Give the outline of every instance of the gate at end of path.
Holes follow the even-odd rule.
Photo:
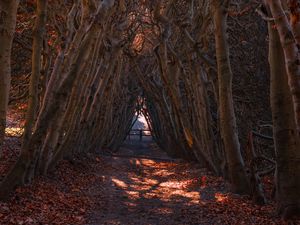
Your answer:
[[[139,141],[142,141],[144,136],[145,137],[148,139],[150,137],[152,141],[153,139],[152,134],[150,130],[138,129],[133,129],[128,133],[127,138],[129,140],[133,139],[134,140],[139,139]]]

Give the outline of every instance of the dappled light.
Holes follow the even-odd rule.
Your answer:
[[[186,198],[187,202],[194,203],[199,203],[200,197],[200,193],[196,191],[190,191],[190,185],[191,179],[183,180],[179,180],[173,179],[176,177],[175,173],[169,173],[170,167],[169,169],[170,164],[158,163],[152,160],[144,159],[140,160],[135,160],[137,161],[130,160],[130,164],[137,170],[143,171],[143,173],[138,174],[139,176],[131,176],[127,182],[114,178],[112,178],[112,182],[119,188],[123,191],[128,194],[128,198],[131,199],[145,198],[146,199],[158,198],[164,202],[170,202],[176,200],[174,199]],[[144,171],[143,167],[148,169]]]
[[[127,188],[128,187],[127,184],[120,180],[112,178],[112,182],[113,182],[115,186],[122,188]]]
[[[6,135],[11,136],[19,137],[23,134],[24,130],[23,128],[17,127],[9,127],[5,129],[5,131]]]
[[[215,198],[217,202],[223,202],[228,201],[228,196],[224,194],[220,193],[215,193]]]
[[[148,151],[144,151],[140,158],[134,158],[138,152],[143,143],[136,141],[134,150],[129,151],[128,147],[132,148],[132,144],[122,146],[118,154],[113,157],[106,156],[103,162],[101,175],[103,176],[101,184],[103,194],[97,200],[101,202],[96,208],[97,210],[91,215],[93,219],[91,224],[166,224],[170,225],[189,224],[231,224],[237,222],[240,224],[264,224],[277,223],[280,221],[272,219],[272,210],[274,205],[263,208],[260,208],[252,204],[250,199],[246,197],[242,198],[236,195],[228,193],[225,189],[222,178],[213,176],[206,169],[202,168],[195,164],[191,164],[178,160],[174,160],[168,161],[165,155],[157,149],[148,147]],[[145,158],[153,154],[167,160],[159,161]],[[123,157],[129,152],[131,157]],[[147,146],[151,146],[148,141]]]
[[[300,0],[117,0],[0,0],[0,225],[70,225],[156,225],[295,224],[299,223],[300,215]]]

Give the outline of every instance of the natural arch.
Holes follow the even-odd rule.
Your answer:
[[[0,184],[0,199],[6,199],[15,188],[31,181],[36,177],[54,169],[60,160],[74,154],[83,154],[103,148],[117,149],[123,142],[131,128],[136,111],[141,111],[147,120],[158,146],[171,156],[193,161],[213,172],[217,176],[222,176],[230,183],[230,191],[241,194],[249,194],[260,203],[265,203],[256,162],[263,157],[257,156],[249,142],[248,151],[241,149],[233,91],[233,76],[236,70],[232,65],[232,61],[237,64],[237,58],[230,58],[231,51],[242,52],[232,46],[233,40],[228,36],[227,25],[239,20],[234,17],[242,15],[248,10],[243,0],[235,5],[232,1],[180,1],[176,0],[156,1],[144,1],[82,0],[66,1],[64,6],[58,1],[37,0],[35,6],[35,24],[33,28],[32,63],[27,113],[21,153],[17,162]],[[288,218],[300,214],[299,198],[300,179],[299,124],[299,64],[298,44],[299,24],[299,5],[292,1],[287,5],[280,1],[266,1],[265,5],[256,6],[258,13],[269,23],[269,58],[272,94],[271,99],[277,167],[277,200],[279,213]],[[4,34],[14,29],[16,12],[19,1],[2,1],[0,5],[0,22],[8,26],[1,29],[0,40],[11,44],[12,38]],[[0,95],[1,128],[0,137],[1,142],[6,112],[8,91]],[[6,67],[5,79],[1,79],[1,86],[5,86],[10,72],[7,63],[11,56],[0,52],[0,57],[7,59],[0,63],[0,69]],[[241,39],[241,45],[248,45],[241,35],[236,39]],[[290,15],[286,16],[283,11],[290,6]],[[250,141],[252,137],[252,127],[248,127]],[[13,16],[7,23],[5,20],[7,14]],[[281,90],[278,85],[281,81],[286,85]],[[287,182],[290,176],[294,177],[294,182]],[[277,74],[280,69],[274,69],[280,64],[281,76]],[[274,51],[283,46],[283,51]],[[284,144],[284,139],[289,140],[288,144]],[[266,161],[276,163],[271,158]],[[277,29],[271,30],[275,23]],[[262,30],[267,31],[267,25]],[[283,103],[277,101],[279,97]]]

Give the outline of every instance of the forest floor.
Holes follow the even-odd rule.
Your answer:
[[[241,197],[227,192],[222,178],[216,177],[195,163],[188,163],[184,161],[170,158],[160,151],[153,142],[127,141],[117,153],[112,154],[108,151],[91,154],[66,161],[62,161],[55,171],[44,177],[35,180],[33,184],[18,189],[9,202],[0,203],[0,224],[80,224],[99,225],[104,224],[119,225],[146,225],[223,224],[286,224],[274,215],[274,204],[271,200],[267,206],[258,206],[253,204],[249,197]],[[0,176],[7,170],[2,168]],[[3,156],[0,163],[4,162]]]

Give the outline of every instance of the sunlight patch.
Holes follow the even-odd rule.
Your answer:
[[[215,193],[215,198],[217,202],[224,202],[228,200],[228,196],[224,194],[220,193]]]
[[[145,181],[141,182],[142,183],[146,185],[156,185],[160,182],[156,181],[158,180],[147,178],[142,179]]]
[[[183,187],[183,183],[182,182],[174,181],[166,181],[168,182],[164,182],[159,185],[160,187],[164,187],[169,188],[179,189]]]
[[[120,180],[113,178],[112,177],[112,181],[117,187],[126,188],[129,186],[124,182]]]
[[[147,191],[151,189],[153,187],[150,185],[136,184],[132,184],[134,185],[130,185],[130,187],[136,190],[141,191]]]
[[[146,159],[141,159],[142,164],[146,166],[151,166],[156,165],[156,162],[154,160]]]
[[[23,134],[24,130],[24,128],[16,127],[7,127],[5,130],[6,135],[11,136],[21,136]]]
[[[191,203],[195,203],[195,204],[199,203],[200,199],[200,193],[198,192],[192,191],[194,192],[188,192],[181,190],[177,190],[172,192],[171,196],[175,195],[178,196],[188,198],[191,200]]]
[[[126,193],[130,199],[136,199],[140,198],[140,193],[137,191],[126,191]]]
[[[152,173],[155,175],[160,176],[170,176],[176,174],[174,172],[170,172],[170,171],[166,169],[161,169],[163,170],[160,170],[156,172]]]

